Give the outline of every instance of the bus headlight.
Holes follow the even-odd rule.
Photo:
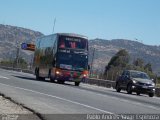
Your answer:
[[[87,75],[85,74],[83,74],[83,77],[87,77]]]
[[[60,72],[58,71],[56,71],[56,74],[60,74]]]
[[[84,78],[88,77],[88,71],[86,70],[84,70],[81,75],[81,77],[85,77]]]
[[[88,74],[83,74],[84,79],[85,78],[88,77]]]

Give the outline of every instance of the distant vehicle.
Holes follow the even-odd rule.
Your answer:
[[[128,94],[132,94],[132,92],[136,92],[138,96],[139,95],[142,93],[147,94],[150,96],[148,97],[153,97],[155,92],[155,84],[149,77],[145,72],[138,71],[132,70],[126,70],[124,71],[123,71],[122,75],[117,79],[116,84],[116,91],[119,92],[122,90],[120,89],[126,90]]]
[[[34,59],[34,67],[35,71],[36,79],[40,79],[45,80],[45,78],[49,78],[53,83],[56,79],[58,83],[63,83],[66,81],[70,81],[75,82],[75,86],[79,86],[80,82],[87,77],[88,77],[88,41],[87,37],[80,35],[76,34],[64,33],[58,33],[46,36],[37,39],[35,43],[36,43]]]

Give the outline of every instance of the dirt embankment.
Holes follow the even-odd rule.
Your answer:
[[[0,120],[41,120],[41,118],[36,114],[32,111],[26,108],[22,105],[18,104],[12,100],[9,99],[11,98],[5,98],[5,97],[0,95]]]

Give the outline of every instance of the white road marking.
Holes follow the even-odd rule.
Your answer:
[[[51,95],[44,93],[43,93],[36,91],[32,90],[19,87],[17,87],[5,84],[1,83],[0,84],[2,85],[9,86],[7,87],[12,87],[18,89],[25,90],[23,91],[28,91],[34,93],[43,95],[54,98],[64,101],[79,105],[83,106],[84,107],[99,111],[103,113],[117,115],[113,113],[108,111],[104,110],[91,106],[85,104],[70,100],[60,97]]]
[[[160,97],[153,96],[155,97],[152,98],[159,100],[160,100]]]
[[[55,96],[50,95],[48,94],[42,93],[35,91],[19,87],[17,87],[13,86],[0,83],[0,84],[16,88],[26,90],[24,91],[28,91],[44,95],[55,98],[65,101],[66,101],[76,104],[86,107],[100,111],[106,113],[111,114],[115,114],[104,110],[102,110],[98,108],[97,108],[87,105],[73,101],[63,98]],[[112,91],[114,89],[102,87],[100,86],[96,86],[85,84],[83,84],[83,87],[90,88],[92,87],[93,89],[93,87],[106,90]],[[142,103],[136,102],[132,102],[131,104],[137,105],[145,107],[151,108],[155,110],[160,110],[160,109],[156,108],[158,107],[152,106],[147,106]],[[110,97],[110,98],[120,100],[118,101],[126,102],[130,103],[130,101],[121,99],[119,98],[114,97]],[[6,77],[0,75],[0,78],[10,79]],[[99,95],[105,97],[107,96],[102,94],[97,93],[97,95]],[[152,98],[156,99],[160,99],[160,98],[156,97],[151,98],[154,99]],[[137,97],[135,96],[129,96],[132,97]],[[23,74],[23,72],[20,73]],[[34,76],[31,74],[30,74],[30,75]],[[15,72],[17,73],[16,70]],[[127,94],[126,96],[128,96]]]
[[[82,86],[80,87],[89,88],[95,90],[97,88],[97,90],[104,90],[102,92],[105,92],[105,91],[117,91],[115,89],[111,88],[102,87],[103,86],[89,85],[89,84],[84,84],[84,83],[81,83]],[[137,96],[136,95],[128,95],[128,94],[123,94],[124,96],[128,96],[133,98],[137,98]],[[157,99],[160,100],[160,97],[155,96],[152,99]],[[145,94],[142,94],[143,95],[143,97],[148,97],[148,95]],[[119,93],[118,93],[119,94]],[[141,96],[142,97],[142,96]]]
[[[112,96],[112,97],[110,96],[111,99],[117,100],[123,102],[129,103],[134,105],[137,105],[137,106],[147,107],[147,108],[150,108],[159,111],[160,109],[154,106],[148,105],[139,102],[134,102],[134,101],[131,102],[131,101],[125,99],[122,99],[117,97],[114,97]],[[84,88],[86,87],[86,88],[90,88],[93,89],[93,87],[91,85],[83,85]],[[107,97],[108,96],[100,93],[96,93],[96,95],[103,96],[103,97]],[[108,90],[108,91],[112,91],[113,89],[110,89],[110,88],[102,88]],[[130,95],[131,98],[136,98],[137,96],[132,96]],[[101,87],[97,86],[96,87],[101,88]],[[126,96],[129,96],[126,94]],[[95,87],[95,86],[94,86]],[[92,87],[92,88],[91,87]],[[125,95],[125,94],[124,94]],[[157,99],[158,99],[158,98]]]
[[[0,74],[0,78],[9,79],[8,77],[2,76]]]

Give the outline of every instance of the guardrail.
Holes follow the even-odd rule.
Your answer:
[[[84,83],[94,85],[100,86],[104,87],[111,88],[115,89],[115,83],[116,85],[115,81],[108,80],[98,79],[92,78],[88,78],[90,79],[86,79],[86,80],[82,82]],[[160,88],[156,87],[155,90],[155,95],[158,97],[160,97]]]
[[[155,93],[157,97],[160,97],[160,88],[156,88]]]
[[[33,74],[33,71],[26,69],[16,68],[10,67],[0,66],[0,68],[8,70],[14,70],[12,71],[22,72],[29,73]]]
[[[105,87],[110,88],[115,88],[115,81],[108,80],[98,79],[92,78],[88,78],[84,81],[81,81],[84,83],[94,85]]]
[[[86,84],[95,85],[109,88],[113,88],[114,90],[115,86],[115,81],[100,79],[92,78],[88,78],[83,81],[82,82]],[[30,70],[17,68],[8,67],[0,66],[0,68],[8,70],[12,70],[20,72],[31,73],[32,74],[34,73]],[[156,96],[160,97],[160,88],[156,88],[156,93],[155,91]]]

